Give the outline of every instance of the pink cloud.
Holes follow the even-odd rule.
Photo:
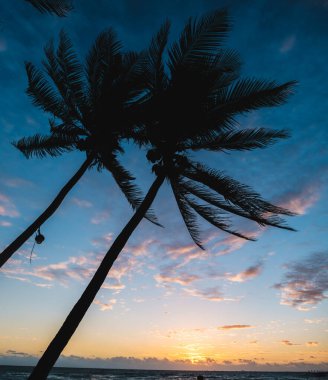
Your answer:
[[[226,274],[225,276],[229,281],[236,282],[244,282],[248,280],[252,279],[260,275],[264,266],[260,263],[259,264],[252,266],[251,266],[244,271],[241,272],[233,275],[231,274]]]
[[[84,208],[88,208],[92,207],[92,203],[89,201],[82,199],[74,197],[71,201],[79,207]]]
[[[309,184],[299,190],[300,191],[290,192],[284,195],[279,201],[279,205],[291,211],[301,215],[305,214],[309,208],[310,208],[318,201],[320,196],[319,193],[319,186],[314,184]]]
[[[291,35],[284,39],[280,48],[280,52],[282,53],[286,53],[293,49],[293,48],[295,45],[296,39],[295,35]]]
[[[293,346],[298,345],[300,344],[292,343],[291,341],[287,340],[282,340],[281,343],[288,346]]]
[[[234,299],[229,299],[225,298],[223,293],[219,290],[216,288],[208,288],[206,289],[185,289],[185,292],[190,295],[196,297],[206,300],[216,302],[227,301],[231,301]]]
[[[33,186],[33,184],[32,182],[21,178],[15,177],[11,178],[3,179],[2,181],[5,185],[9,187],[18,188],[26,186]]]
[[[12,226],[12,223],[7,221],[0,221],[0,226],[4,227],[8,227]]]
[[[219,330],[228,330],[245,329],[254,328],[255,326],[250,325],[246,324],[236,324],[232,325],[226,325],[218,327]]]
[[[109,213],[107,211],[103,211],[103,212],[96,213],[91,219],[91,223],[97,225],[102,223],[108,219],[109,217]]]
[[[117,302],[117,300],[115,299],[109,299],[108,302],[101,302],[101,301],[96,299],[93,303],[99,306],[101,311],[103,311],[112,310],[114,306]]]
[[[178,275],[174,276],[167,274],[159,274],[154,276],[154,278],[158,283],[163,284],[172,283],[176,283],[182,285],[188,285],[193,282],[199,279],[199,276],[186,273],[179,273]]]
[[[13,217],[17,217],[20,215],[15,206],[9,198],[5,195],[0,193],[0,216],[5,216],[15,218]]]

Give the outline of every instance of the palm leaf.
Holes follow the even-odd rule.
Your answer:
[[[169,60],[168,65],[172,75],[185,65],[190,64],[196,64],[203,61],[205,57],[209,57],[215,55],[220,47],[230,28],[230,24],[228,19],[227,12],[223,10],[218,10],[206,14],[197,21],[190,18],[186,24],[184,29],[181,34],[179,41],[174,43],[169,51]]]
[[[197,163],[196,164],[190,163],[193,169],[186,169],[183,174],[187,177],[195,181],[202,183],[221,195],[228,201],[236,205],[252,215],[255,215],[259,213],[268,213],[290,215],[294,215],[292,212],[263,200],[259,194],[249,187],[225,175],[221,172],[211,169],[209,169],[204,165]]]
[[[263,215],[263,214],[259,212],[257,213],[253,212],[251,213],[247,212],[241,208],[226,201],[221,196],[217,194],[213,194],[209,189],[202,186],[197,185],[192,181],[185,181],[182,185],[184,189],[196,197],[201,199],[206,202],[225,211],[233,214],[253,221],[257,223],[261,226],[265,226],[266,225],[288,230],[295,231],[294,229],[290,227],[285,224],[284,220],[276,215],[268,214]]]
[[[27,159],[34,156],[39,158],[43,158],[47,156],[55,157],[60,155],[65,152],[68,152],[74,149],[77,141],[79,141],[74,137],[63,136],[53,135],[43,136],[39,134],[29,137],[25,137],[17,141],[12,143],[12,144],[24,154]]]
[[[212,116],[219,116],[220,120],[222,119],[222,115],[231,115],[243,113],[258,109],[264,107],[278,106],[286,102],[288,98],[293,92],[296,81],[290,81],[278,86],[274,81],[268,81],[252,79],[243,79],[236,82],[233,86],[217,92],[216,103],[217,104],[211,111]]]
[[[28,87],[26,91],[27,93],[32,99],[33,104],[47,112],[51,113],[56,117],[67,120],[69,118],[67,108],[64,102],[60,99],[58,95],[51,85],[44,76],[42,72],[38,69],[30,62],[26,62],[25,66],[28,78]]]
[[[233,230],[231,230],[229,224],[227,224],[227,220],[222,218],[218,217],[219,212],[215,209],[213,207],[201,205],[196,202],[195,201],[188,198],[187,197],[187,201],[190,206],[202,217],[211,224],[217,228],[221,229],[223,231],[233,235],[247,240],[253,241],[257,240],[255,239],[247,236],[243,234]]]
[[[178,179],[171,177],[170,180],[171,186],[179,209],[182,217],[189,233],[192,239],[196,245],[200,248],[204,250],[204,248],[201,243],[200,234],[199,229],[197,223],[197,218],[191,207],[189,205],[185,197],[186,192],[180,187]]]
[[[89,94],[93,102],[98,98],[103,82],[105,75],[115,63],[119,55],[121,47],[121,43],[117,39],[116,34],[113,29],[109,29],[99,34],[94,44],[90,50],[86,58],[86,70],[89,89]]]
[[[166,88],[168,81],[164,66],[163,58],[163,54],[167,43],[170,27],[170,23],[167,19],[163,24],[156,35],[155,35],[151,41],[147,56],[149,62],[147,66],[147,71],[148,79],[147,83],[149,88],[152,92],[162,90]]]
[[[47,13],[54,14],[60,17],[63,17],[67,15],[69,11],[71,11],[73,8],[72,2],[69,0],[24,0],[26,1],[36,8],[39,12],[43,13]]]
[[[279,139],[284,139],[289,137],[289,133],[284,130],[270,130],[262,128],[258,128],[254,129],[246,129],[238,131],[230,131],[222,132],[212,138],[210,136],[190,139],[183,146],[182,144],[183,149],[191,149],[196,151],[203,149],[213,151],[238,150],[240,151],[257,149],[258,148],[265,148],[275,143]]]
[[[47,60],[43,62],[47,72],[53,81],[67,106],[72,117],[81,121],[81,115],[85,108],[85,100],[83,78],[83,70],[73,50],[73,46],[69,38],[65,32],[61,30],[57,52],[55,52],[53,40],[50,40],[44,49]]]

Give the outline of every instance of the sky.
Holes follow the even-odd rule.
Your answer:
[[[57,364],[80,367],[225,370],[328,370],[328,283],[327,279],[328,259],[327,235],[328,197],[327,185],[328,97],[328,0],[322,0],[196,0],[119,0],[74,0],[75,9],[65,18],[40,14],[24,0],[0,0],[0,80],[1,86],[0,113],[0,248],[4,248],[40,214],[84,160],[82,152],[67,153],[59,158],[26,159],[10,142],[37,133],[48,133],[48,115],[33,106],[25,92],[27,84],[24,61],[28,60],[40,66],[43,56],[43,48],[50,38],[57,38],[61,28],[68,32],[82,61],[99,32],[113,26],[126,49],[144,50],[163,21],[168,18],[172,24],[169,44],[176,39],[189,16],[199,16],[210,9],[227,8],[234,24],[225,45],[239,52],[243,62],[241,76],[282,82],[298,80],[295,93],[284,106],[253,112],[240,118],[241,128],[265,127],[289,130],[292,137],[264,150],[235,153],[196,153],[194,157],[252,187],[270,201],[288,208],[299,214],[286,220],[297,232],[259,227],[253,223],[238,219],[235,226],[256,236],[257,242],[248,242],[201,224],[206,252],[193,245],[184,225],[168,185],[164,184],[152,206],[164,228],[160,228],[144,220],[137,229],[118,259],[88,312]],[[31,263],[29,259],[33,243],[32,237],[0,271],[0,364],[33,365],[51,340],[88,283],[111,243],[132,215],[132,211],[108,172],[88,171],[70,193],[54,216],[41,227],[46,242],[35,248]],[[145,193],[155,177],[145,157],[146,152],[126,143],[123,161]]]

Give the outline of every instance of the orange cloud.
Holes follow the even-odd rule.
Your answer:
[[[243,324],[237,324],[233,325],[229,325],[219,326],[218,329],[221,330],[228,330],[241,329],[254,328],[255,326]]]
[[[236,274],[235,275],[227,274],[226,277],[229,281],[236,282],[244,282],[253,278],[257,277],[262,271],[263,264],[257,264],[246,269],[246,270]]]
[[[320,344],[316,341],[309,341],[309,343],[308,341],[306,345],[309,346],[317,346]]]
[[[292,343],[291,341],[287,340],[282,340],[281,343],[288,346],[293,346],[298,345],[300,344]]]

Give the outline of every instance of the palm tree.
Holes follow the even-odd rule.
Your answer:
[[[265,201],[253,190],[220,172],[192,160],[189,155],[190,151],[207,150],[213,151],[246,150],[265,147],[279,139],[286,138],[288,134],[284,131],[273,131],[261,129],[237,130],[236,115],[267,106],[274,106],[284,103],[291,91],[294,83],[290,82],[280,85],[270,82],[251,80],[238,80],[239,61],[235,53],[221,48],[223,40],[229,29],[229,20],[225,11],[214,11],[197,20],[190,19],[181,34],[180,38],[168,51],[168,64],[165,68],[163,58],[169,30],[169,22],[165,23],[152,41],[149,49],[144,76],[145,90],[135,101],[136,115],[144,121],[136,126],[130,135],[140,146],[150,146],[147,157],[153,164],[155,179],[142,203],[109,249],[86,289],[67,317],[64,323],[42,356],[29,378],[35,380],[45,379],[90,306],[113,264],[131,235],[143,218],[165,179],[170,183],[183,219],[195,243],[202,248],[196,218],[197,214],[221,230],[249,240],[253,238],[233,229],[226,217],[228,212],[254,221],[261,225],[266,225],[291,230],[293,229],[285,224],[278,214],[291,215],[289,211]]]
[[[24,0],[26,1],[36,8],[39,12],[43,13],[47,13],[54,14],[60,17],[65,17],[73,8],[71,0]]]
[[[134,209],[138,207],[142,200],[142,194],[133,183],[133,177],[120,163],[117,157],[118,153],[123,152],[120,142],[121,138],[128,135],[131,114],[127,109],[127,105],[130,99],[138,95],[138,72],[144,58],[133,52],[121,54],[121,44],[117,39],[113,30],[109,29],[98,36],[86,59],[86,79],[82,67],[73,50],[72,44],[65,32],[61,31],[58,48],[56,52],[52,40],[45,48],[46,59],[44,63],[45,69],[51,83],[43,72],[29,62],[25,63],[28,77],[28,87],[27,92],[36,106],[51,114],[53,118],[50,121],[50,134],[45,136],[37,134],[31,137],[23,138],[13,144],[28,158],[35,156],[41,158],[48,156],[56,157],[63,153],[78,149],[86,153],[86,158],[81,167],[65,185],[44,212],[0,254],[0,268],[13,254],[57,209],[68,193],[81,177],[87,169],[97,165],[99,170],[105,168],[110,171],[118,185]],[[145,216],[151,221],[158,224],[154,215],[150,212]]]

